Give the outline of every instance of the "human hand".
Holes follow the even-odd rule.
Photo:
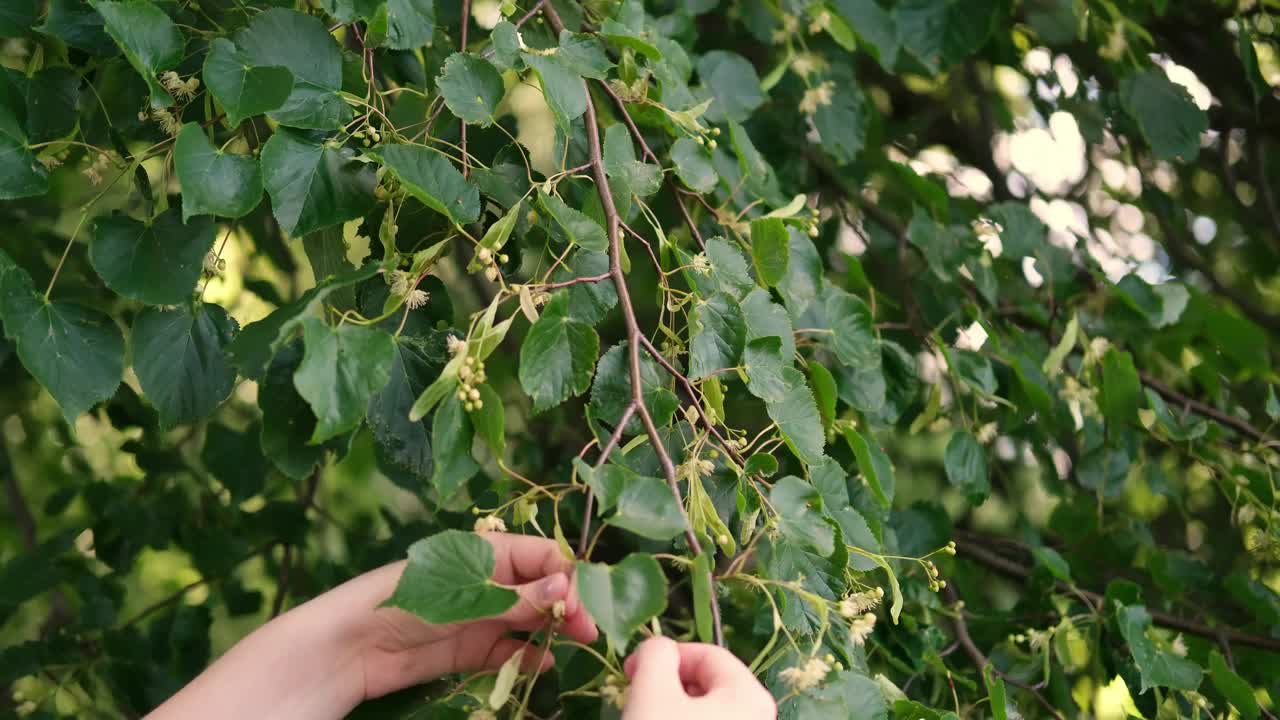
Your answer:
[[[701,720],[775,720],[777,713],[775,699],[756,679],[747,667],[728,650],[712,645],[696,643],[677,643],[667,638],[655,637],[643,642],[625,662],[624,669],[630,680],[623,720],[671,720],[675,718],[697,718]]]
[[[367,700],[450,673],[498,669],[527,643],[507,636],[510,631],[533,631],[546,627],[557,603],[564,602],[562,621],[557,631],[574,640],[588,645],[598,637],[596,626],[579,602],[572,577],[574,562],[563,555],[557,543],[548,539],[504,533],[481,533],[494,549],[496,563],[493,579],[500,584],[514,587],[519,596],[517,604],[498,618],[435,626],[396,608],[374,608],[359,631],[363,648],[361,656]],[[382,599],[391,594],[406,564],[402,561],[369,574],[384,574],[369,580],[382,588]],[[549,668],[553,660],[549,653],[544,657],[532,646],[522,661],[524,671]]]

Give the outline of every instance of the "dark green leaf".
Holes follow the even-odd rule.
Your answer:
[[[89,254],[90,263],[111,289],[123,296],[153,305],[176,305],[190,300],[202,271],[204,258],[215,242],[216,227],[209,218],[199,218],[185,226],[176,209],[169,209],[146,224],[121,215],[99,218],[95,223]]]
[[[788,366],[782,374],[786,389],[782,399],[766,404],[768,415],[777,425],[788,445],[804,463],[813,464],[822,461],[825,437],[813,396],[802,373]]]
[[[1161,68],[1149,68],[1129,75],[1120,84],[1120,98],[1126,112],[1134,119],[1157,158],[1166,159],[1180,158],[1188,161],[1195,160],[1199,153],[1201,136],[1209,127],[1208,115],[1197,106],[1186,89],[1170,80]]]
[[[671,150],[671,159],[675,166],[677,176],[690,188],[701,193],[711,192],[719,183],[719,176],[703,148],[691,138],[682,137],[673,144]]]
[[[851,73],[839,73],[835,77],[836,88],[829,103],[819,104],[813,116],[813,124],[821,139],[820,147],[839,163],[852,163],[865,147],[871,110],[868,102],[853,80]]]
[[[591,384],[595,361],[599,353],[599,339],[594,329],[588,324],[574,318],[568,312],[568,293],[556,293],[544,308],[538,320],[531,328],[520,350],[519,378],[522,386],[534,401],[534,411],[539,413],[587,390]]]
[[[1148,635],[1152,622],[1146,607],[1118,605],[1115,617],[1141,676],[1141,694],[1154,687],[1164,687],[1192,692],[1198,689],[1202,680],[1203,670],[1192,661],[1178,656],[1169,651],[1158,649]]]
[[[633,398],[628,356],[628,347],[624,342],[612,347],[600,357],[591,390],[590,407],[592,415],[598,420],[615,426]],[[657,426],[662,427],[669,423],[678,405],[678,400],[668,386],[670,381],[664,370],[645,353],[640,353],[641,378],[645,404]],[[633,417],[625,431],[629,436],[641,432],[641,425],[638,418]]]
[[[966,431],[958,431],[952,435],[945,452],[945,468],[948,481],[963,492],[972,506],[981,505],[991,492],[985,451],[973,435]]]
[[[1131,354],[1113,348],[1108,351],[1102,360],[1102,391],[1099,398],[1100,407],[1109,427],[1113,433],[1133,422],[1136,417],[1141,397],[1140,381]]]
[[[0,7],[0,37],[11,38],[26,36],[39,14],[39,4],[37,0],[10,0],[4,7]]]
[[[863,434],[851,429],[844,432],[844,438],[854,453],[860,471],[864,479],[881,506],[887,509],[892,506],[896,483],[894,466],[883,449],[873,436]]]
[[[430,45],[436,29],[437,18],[435,0],[386,0],[386,28],[385,39],[380,45],[397,50],[412,50],[424,45]]]
[[[583,213],[569,206],[557,196],[551,195],[539,190],[539,200],[542,207],[563,231],[568,240],[584,249],[603,253],[608,251],[609,243],[605,230],[595,220]]]
[[[267,471],[269,467],[259,443],[256,428],[251,428],[245,432],[239,432],[214,421],[208,425],[205,436],[205,445],[201,454],[202,461],[211,474],[228,490],[234,502],[239,502],[259,494],[263,489]]]
[[[781,339],[781,351],[784,358],[789,359],[795,357],[795,341],[790,319],[785,309],[773,301],[766,290],[758,288],[749,293],[742,301],[741,306],[747,329],[747,342],[763,337],[776,336]]]
[[[631,637],[640,626],[666,609],[667,582],[657,561],[648,554],[633,553],[614,565],[579,562],[576,575],[579,595],[586,610],[605,634],[611,646],[619,652],[624,652]]]
[[[387,384],[395,357],[395,344],[390,334],[382,330],[347,324],[334,328],[319,320],[310,318],[303,320],[305,355],[294,376],[295,387],[311,407],[317,418],[317,424],[310,443],[317,444],[355,428],[365,416],[371,397]]]
[[[1242,720],[1258,720],[1260,713],[1260,708],[1253,690],[1248,683],[1235,672],[1231,668],[1220,653],[1214,649],[1209,656],[1209,668],[1210,676],[1214,686],[1238,712]]]
[[[875,0],[832,0],[831,5],[836,11],[871,49],[871,53],[886,71],[893,71],[896,64],[901,43],[894,18]]]
[[[603,158],[608,176],[618,183],[629,192],[642,197],[647,197],[657,192],[661,185],[662,175],[660,167],[637,160],[629,131],[622,123],[612,125],[606,130],[603,145]]]
[[[722,293],[718,293],[705,300],[696,300],[689,317],[690,334],[689,377],[695,380],[704,378],[716,371],[737,367],[744,347],[746,327],[740,307],[733,298]]]
[[[784,380],[784,371],[790,368],[790,359],[782,357],[781,348],[781,339],[775,336],[754,339],[746,344],[743,354],[742,366],[747,378],[747,387],[752,394],[768,403],[781,402],[786,396],[789,388]]]
[[[790,254],[789,243],[789,234],[783,220],[779,218],[765,218],[751,221],[751,240],[753,264],[762,285],[769,287],[778,285],[787,275]]]
[[[11,137],[0,132],[0,200],[12,200],[26,197],[43,195],[49,191],[48,170],[36,160],[35,155],[27,148],[22,140]]]
[[[105,32],[103,18],[98,12],[79,0],[50,0],[45,22],[37,28],[40,32],[60,38],[68,45],[96,55],[106,56],[116,53],[116,44]]]
[[[414,422],[409,419],[410,408],[417,396],[436,379],[448,358],[442,337],[434,335],[422,338],[403,335],[395,338],[395,356],[389,370],[389,380],[382,389],[374,394],[369,403],[367,419],[375,442],[380,446],[382,460],[417,479],[423,488],[430,481],[433,471],[430,425],[424,420]]]
[[[310,445],[309,441],[315,430],[316,418],[305,400],[298,394],[293,382],[293,375],[301,359],[302,351],[300,342],[287,348],[276,356],[259,384],[258,403],[262,412],[262,423],[260,442],[262,452],[280,471],[293,480],[301,480],[307,477],[322,460],[327,449],[341,443],[344,438],[337,438],[323,446]]]
[[[670,487],[662,480],[650,477],[638,476],[628,479],[616,499],[617,512],[606,522],[641,536],[656,541],[668,541],[685,530],[686,524],[682,508],[677,502]]]
[[[1001,5],[993,0],[905,0],[894,7],[893,17],[904,47],[929,70],[936,73],[947,69],[980,49],[991,34]]]
[[[407,611],[427,622],[439,625],[483,619],[500,615],[515,605],[519,598],[515,591],[499,586],[491,579],[497,564],[492,544],[477,534],[455,530],[446,530],[414,543],[408,550],[408,561],[393,594],[383,605]]]
[[[123,0],[119,2],[104,0],[94,0],[91,5],[103,19],[103,27],[124,53],[129,62],[146,81],[151,93],[151,107],[156,108],[171,107],[174,101],[159,80],[157,75],[176,66],[184,59],[185,41],[179,29],[164,12],[146,0]]]
[[[802,544],[815,550],[825,558],[834,552],[834,530],[811,505],[820,501],[820,495],[816,489],[795,476],[787,476],[777,481],[770,494],[770,503],[778,512],[780,530],[785,537],[794,542]]]
[[[477,221],[480,215],[479,190],[457,170],[447,156],[424,146],[396,144],[383,147],[374,155],[404,186],[418,200],[458,224],[467,224]]]
[[[293,86],[283,106],[270,112],[270,116],[282,124],[292,127],[315,129],[337,129],[350,120],[353,111],[338,94],[342,86],[342,61],[338,47],[320,19],[283,8],[272,8],[255,16],[249,26],[235,34],[235,44],[249,60],[248,66],[288,68],[293,77]]]
[[[617,303],[616,288],[611,278],[599,282],[578,284],[569,288],[569,311],[572,316],[590,325],[597,325]],[[558,270],[554,280],[563,282],[572,278],[598,276],[609,272],[610,266],[608,255],[602,252],[580,249],[572,255],[567,264]]]
[[[754,111],[764,103],[765,97],[761,89],[760,80],[753,65],[745,58],[735,53],[719,50],[714,50],[702,56],[697,63],[697,70],[705,92],[715,99],[706,112],[706,119],[715,123],[727,121],[742,122],[748,119]]]
[[[283,229],[292,235],[300,236],[362,216],[373,205],[373,192],[376,182],[373,167],[355,160],[355,153],[347,148],[337,148],[314,141],[299,133],[282,129],[271,136],[263,148],[261,157],[264,185],[271,198],[273,213]]]
[[[263,192],[262,177],[258,160],[252,157],[227,154],[212,145],[196,123],[187,123],[178,135],[174,149],[174,162],[177,175],[183,189],[183,219],[185,223],[191,216],[205,214],[238,219],[250,212],[258,205]]]
[[[767,477],[777,473],[779,468],[778,460],[774,456],[763,453],[757,453],[748,458],[744,467],[744,474],[748,475],[757,474],[761,474]]]
[[[527,64],[536,73],[547,103],[553,114],[559,127],[566,132],[571,129],[573,121],[585,113],[588,99],[586,87],[581,76],[568,67],[563,60],[555,55],[546,55],[523,52],[522,56]]]
[[[257,66],[227,38],[216,38],[211,42],[203,67],[203,76],[205,84],[226,111],[228,123],[234,126],[248,118],[279,109],[289,100],[294,84],[294,76],[288,68],[281,66]]]
[[[170,311],[147,307],[135,320],[132,331],[132,364],[142,390],[159,412],[161,426],[165,428],[202,419],[208,416],[230,395],[237,375],[229,363],[224,351],[238,329],[237,323],[220,306],[204,303],[193,306],[185,303]]]
[[[441,502],[454,495],[480,468],[471,455],[474,432],[471,422],[464,409],[463,404],[454,394],[450,394],[440,404],[432,420],[432,445],[434,468],[431,484],[438,491]]]
[[[451,112],[465,122],[486,128],[494,122],[498,105],[505,95],[505,87],[501,76],[493,65],[483,58],[463,53],[454,53],[446,62],[437,83],[440,92]]]

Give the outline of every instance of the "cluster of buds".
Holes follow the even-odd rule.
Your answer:
[[[799,110],[806,115],[814,115],[820,107],[831,105],[834,95],[835,85],[833,81],[828,80],[806,90],[799,105]]]
[[[610,674],[606,679],[604,684],[600,689],[600,695],[607,705],[611,705],[620,710],[625,706],[627,698],[627,687],[625,679],[619,675]]]
[[[924,569],[929,580],[929,587],[931,591],[939,591],[947,587],[947,582],[940,578],[938,569],[932,560],[924,559],[919,562]]]
[[[1003,229],[1001,225],[985,217],[980,217],[972,222],[971,227],[984,249],[993,257],[999,257],[1003,251],[1003,246],[1001,236]]]
[[[505,522],[502,518],[496,515],[488,515],[476,519],[474,526],[474,532],[480,533],[485,532],[505,532],[507,529]]]
[[[807,232],[810,237],[815,238],[819,236],[819,229],[818,224],[820,217],[820,211],[815,207],[809,207],[809,214],[810,216],[807,228]]]
[[[1053,630],[1042,630],[1030,629],[1025,633],[1018,633],[1010,636],[1011,640],[1016,643],[1028,645],[1029,649],[1033,651],[1037,651],[1047,646],[1053,635]]]
[[[99,185],[102,181],[102,175],[106,172],[110,162],[110,157],[108,153],[104,152],[100,152],[94,159],[93,163],[84,169],[81,173],[94,185]]]
[[[823,658],[813,657],[802,665],[786,668],[779,672],[779,677],[792,691],[799,692],[808,690],[820,684],[831,670],[830,664]]]
[[[463,402],[465,411],[473,412],[483,408],[480,392],[476,386],[485,382],[486,376],[484,363],[473,357],[466,357],[463,366],[459,371],[460,385],[457,394],[458,400]]]
[[[713,127],[706,133],[711,136],[699,135],[695,136],[695,141],[700,145],[705,145],[709,150],[714,150],[718,147],[718,143],[716,139],[721,133],[721,129]]]
[[[883,599],[884,595],[883,588],[878,587],[870,590],[850,594],[841,600],[838,605],[839,613],[847,619],[852,619],[877,607]]]
[[[681,464],[677,469],[677,476],[681,479],[694,480],[702,477],[711,475],[714,471],[714,465],[711,461],[693,457]]]
[[[862,646],[873,632],[876,624],[876,617],[874,613],[868,612],[854,618],[850,624],[849,634],[851,644],[856,647]]]
[[[426,305],[430,298],[429,293],[416,287],[414,279],[410,273],[402,271],[396,271],[390,274],[390,293],[395,296],[403,298],[406,307],[410,310],[416,310]]]
[[[176,136],[181,129],[181,120],[168,110],[161,108],[156,109],[143,110],[138,113],[138,120],[144,122],[149,118],[153,120],[158,124],[162,131],[171,136]]]
[[[771,35],[771,40],[773,44],[781,44],[785,42],[799,31],[800,26],[800,22],[794,15],[788,14],[784,14],[781,18],[781,26],[773,31]]]
[[[480,265],[484,267],[484,276],[491,282],[497,281],[499,274],[498,263],[506,264],[510,259],[506,253],[495,253],[487,247],[480,247],[476,253],[476,259]]]
[[[712,265],[705,253],[700,252],[692,257],[690,263],[690,269],[695,273],[701,275],[709,275],[712,269]]]
[[[363,146],[368,147],[375,143],[381,143],[382,137],[378,130],[371,125],[367,125],[362,128],[358,129],[352,133],[352,137],[361,140]]]
[[[166,71],[160,75],[160,81],[163,87],[176,99],[181,102],[188,102],[193,99],[200,86],[200,80],[193,76],[184,82],[175,71]]]
[[[209,252],[204,256],[202,266],[202,273],[206,279],[210,279],[221,276],[226,270],[227,265],[226,260],[221,258],[213,252]]]

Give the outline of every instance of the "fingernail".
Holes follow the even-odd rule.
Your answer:
[[[567,579],[565,575],[561,574],[555,574],[544,579],[540,584],[538,589],[538,593],[543,605],[546,606],[560,599],[564,596],[567,586]]]

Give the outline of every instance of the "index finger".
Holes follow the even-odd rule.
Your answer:
[[[556,573],[572,574],[575,562],[561,553],[559,544],[553,540],[539,537],[492,532],[479,534],[493,546],[496,561],[493,579],[499,583],[507,585],[518,585],[528,583]]]
[[[746,665],[728,650],[714,645],[698,643],[683,643],[679,645],[680,660],[679,673],[682,684],[687,687],[696,686],[705,694],[721,689],[731,689],[759,685],[758,681]]]

